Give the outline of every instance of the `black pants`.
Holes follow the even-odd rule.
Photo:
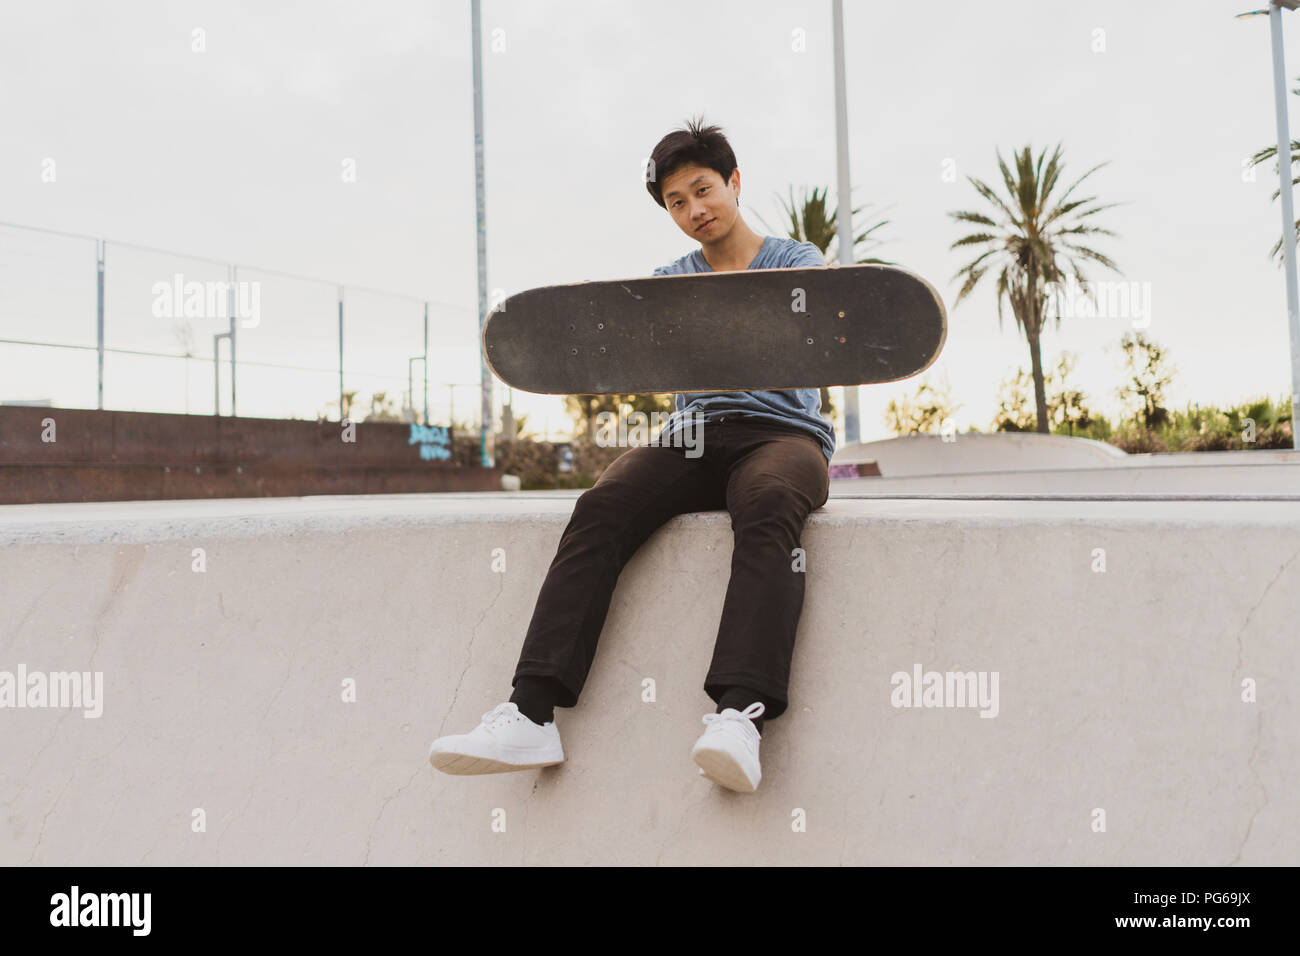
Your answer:
[[[728,416],[696,428],[696,448],[654,443],[630,449],[611,464],[593,487],[580,495],[543,584],[512,682],[525,675],[553,676],[565,687],[557,705],[574,707],[592,665],[618,575],[639,546],[670,518],[681,513],[726,509],[731,514],[734,539],[731,573],[713,655],[703,688],[717,705],[725,688],[738,685],[757,690],[778,704],[764,714],[765,721],[781,715],[788,705],[787,691],[797,625],[803,604],[806,560],[795,552],[808,514],[826,503],[829,490],[828,462],[817,439],[806,430]]]

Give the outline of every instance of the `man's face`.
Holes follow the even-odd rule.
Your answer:
[[[726,184],[717,172],[709,168],[692,165],[680,168],[669,176],[663,183],[663,197],[667,209],[681,230],[689,236],[705,245],[717,242],[726,237],[739,217],[737,201],[739,192],[739,169],[733,170],[730,182]]]

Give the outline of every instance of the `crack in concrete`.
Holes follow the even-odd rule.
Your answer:
[[[53,731],[38,751],[23,777],[23,782],[20,788],[13,798],[12,803],[16,804],[21,796],[26,792],[32,779],[32,773],[44,754],[58,737],[61,726],[74,712],[71,708],[63,711],[55,722]]]
[[[48,819],[57,807],[63,796],[70,786],[75,776],[75,771],[67,780],[47,812],[43,816],[37,839],[29,856],[27,861],[28,865],[32,863],[39,849],[44,836]]]
[[[870,773],[874,765],[884,729],[884,721],[881,721],[877,728],[873,743],[871,754],[865,762],[862,773],[858,777],[848,791],[842,810],[842,817],[841,832],[848,833],[848,811],[849,805],[855,795],[862,793],[862,783]],[[839,865],[844,866],[844,857],[848,844],[848,840],[841,840],[841,850],[839,860]]]
[[[1250,819],[1244,836],[1233,859],[1229,862],[1229,866],[1237,864],[1241,859],[1244,849],[1253,829],[1253,825],[1259,814],[1268,804],[1268,794],[1261,777],[1255,767],[1254,762],[1262,736],[1262,718],[1263,714],[1261,709],[1257,716],[1257,728],[1255,742],[1247,762],[1260,787],[1264,797],[1263,803],[1255,810]]]
[[[319,614],[306,623],[299,631],[281,680],[277,689],[270,699],[258,722],[260,727],[266,727],[267,718],[274,704],[282,694],[292,676],[294,663],[311,628],[324,618],[326,611],[322,608]],[[226,824],[218,836],[215,849],[217,864],[220,865],[221,847],[227,833],[236,818],[244,812],[251,803],[257,791],[258,784],[267,771],[267,767],[275,759],[276,745],[276,736],[269,730],[265,730],[270,742],[266,758],[261,767],[254,775],[250,783],[248,793],[242,805]]]
[[[100,631],[100,623],[118,601],[121,594],[136,577],[143,563],[147,546],[129,547],[119,550],[119,555],[125,551],[128,555],[128,560],[124,562],[113,561],[112,577],[107,594],[90,622],[90,630],[95,642],[87,666],[92,672],[95,657],[99,650],[101,636]]]
[[[660,849],[656,857],[655,866],[659,865],[664,853],[683,828],[687,817],[692,811],[696,809],[708,799],[715,784],[697,775],[697,780],[707,785],[700,799],[691,804],[684,809],[678,819],[677,824],[666,840],[661,844]]]
[[[931,625],[929,660],[933,666],[938,667],[939,663],[936,657],[939,640],[938,627],[940,617],[943,612],[950,597],[950,589],[945,588],[940,590],[939,598],[934,605],[934,611]],[[955,550],[960,551],[960,546],[949,543],[934,561],[934,566],[938,567],[944,559]],[[962,527],[959,531],[959,542],[965,543],[965,531]]]
[[[472,652],[474,643],[478,636],[478,631],[487,615],[495,605],[504,590],[504,580],[502,580],[497,592],[483,612],[472,629],[471,638],[466,650],[466,662],[457,681],[452,700],[440,724],[435,739],[442,736],[447,722],[453,712],[463,680],[472,664]]]
[[[521,855],[520,859],[521,865],[526,865],[526,849],[528,829],[527,830],[530,803],[540,784],[540,780],[535,780],[531,789],[524,802],[524,819],[521,837]]]
[[[1273,587],[1282,576],[1290,565],[1300,556],[1300,550],[1284,562],[1274,577],[1265,588],[1248,613],[1236,636],[1238,654],[1236,667],[1233,672],[1234,677],[1238,674],[1242,666],[1243,654],[1243,643],[1242,636],[1246,630],[1252,617],[1262,604]]]
[[[226,824],[218,836],[215,850],[217,865],[220,865],[220,857],[222,845],[227,833],[237,817],[243,813],[251,803],[256,793],[260,781],[265,774],[270,763],[275,759],[276,747],[276,736],[269,730],[264,731],[270,741],[266,758],[251,780],[248,793],[242,805]],[[304,643],[306,632],[324,617],[325,611],[324,610],[299,630],[299,635],[289,656],[282,679],[276,691],[271,697],[258,722],[259,727],[266,727],[267,718],[275,702],[283,692],[293,673],[293,664]]]
[[[415,770],[405,784],[400,787],[381,804],[379,811],[369,829],[366,845],[366,853],[361,865],[364,866],[368,864],[372,850],[372,845],[376,830],[388,806],[413,784],[418,776],[424,771],[422,767]]]
[[[87,663],[87,670],[94,674],[94,661],[100,649],[102,636],[96,622],[92,626],[92,633],[93,643],[92,650]]]
[[[221,847],[227,833],[233,823],[247,808],[251,802],[256,792],[257,778],[255,775],[254,781],[250,785],[248,794],[238,811],[231,815],[230,819],[223,828],[218,836],[215,851],[216,861],[216,865],[221,865]]]
[[[259,721],[260,724],[265,724],[267,717],[276,701],[283,692],[294,671],[294,664],[304,642],[307,633],[324,618],[326,611],[322,608],[320,613],[305,624],[298,632],[298,638],[295,642],[285,666],[285,672],[279,686],[268,702]]]
[[[36,597],[26,611],[12,626],[12,633],[15,638],[24,624],[32,615],[40,604],[45,595],[54,588],[57,581],[52,583]]]

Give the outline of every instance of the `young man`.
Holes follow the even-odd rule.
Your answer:
[[[833,426],[820,415],[819,389],[676,394],[674,411],[655,442],[623,453],[578,500],[539,596],[515,672],[512,697],[483,716],[480,726],[468,734],[441,737],[431,746],[430,761],[438,769],[451,774],[481,774],[548,766],[565,760],[552,708],[575,706],[590,669],[618,575],[639,545],[677,513],[726,509],[731,513],[734,541],[731,574],[705,691],[717,706],[691,753],[701,775],[734,791],[753,792],[760,781],[759,743],[764,719],[776,719],[786,709],[789,672],[804,593],[804,566],[794,555],[808,514],[825,504],[829,489],[828,465],[836,446]],[[733,152],[719,128],[693,123],[664,137],[651,153],[650,195],[701,248],[653,272],[660,275],[827,265],[814,244],[756,235],[739,213],[740,178]],[[703,454],[687,454],[681,444],[668,441],[688,426],[702,425]]]

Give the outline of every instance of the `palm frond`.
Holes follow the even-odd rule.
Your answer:
[[[960,211],[956,213],[949,213],[948,216],[956,221],[965,222],[992,227],[996,227],[996,222],[987,216],[976,212]]]
[[[1022,228],[1022,223],[1011,210],[992,189],[980,181],[968,176],[968,179],[981,195],[997,206],[1007,217],[1010,222],[1018,228]]]
[[[1057,230],[1054,235],[1058,236],[1086,234],[1097,234],[1115,236],[1116,234],[1112,231],[1103,227],[1085,226],[1078,226],[1067,229]]]
[[[999,235],[984,233],[982,234],[973,234],[958,240],[950,246],[950,250],[956,248],[983,242],[995,242],[1000,241],[1003,237]]]
[[[1257,152],[1251,157],[1249,165],[1254,166],[1258,165],[1268,159],[1276,156],[1277,150],[1276,145],[1271,145]],[[1300,152],[1300,140],[1292,140],[1290,146],[1293,163],[1300,159],[1296,154]]]
[[[1058,162],[1061,151],[1061,147],[1059,143],[1049,163],[1046,174],[1040,185],[1040,192],[1038,202],[1039,208],[1045,208],[1049,196],[1057,181],[1060,171],[1060,166]]]
[[[971,269],[955,300],[954,305],[959,304],[975,286],[987,271],[987,267],[983,269]]]
[[[1105,255],[1087,247],[1071,245],[1068,247],[1087,257],[1094,260],[1118,273],[1120,272],[1117,266]]]
[[[1109,164],[1109,161],[1098,164],[1088,171],[1071,185],[1066,191],[1059,201],[1063,203],[1067,200],[1072,192],[1085,180],[1093,173]]]

